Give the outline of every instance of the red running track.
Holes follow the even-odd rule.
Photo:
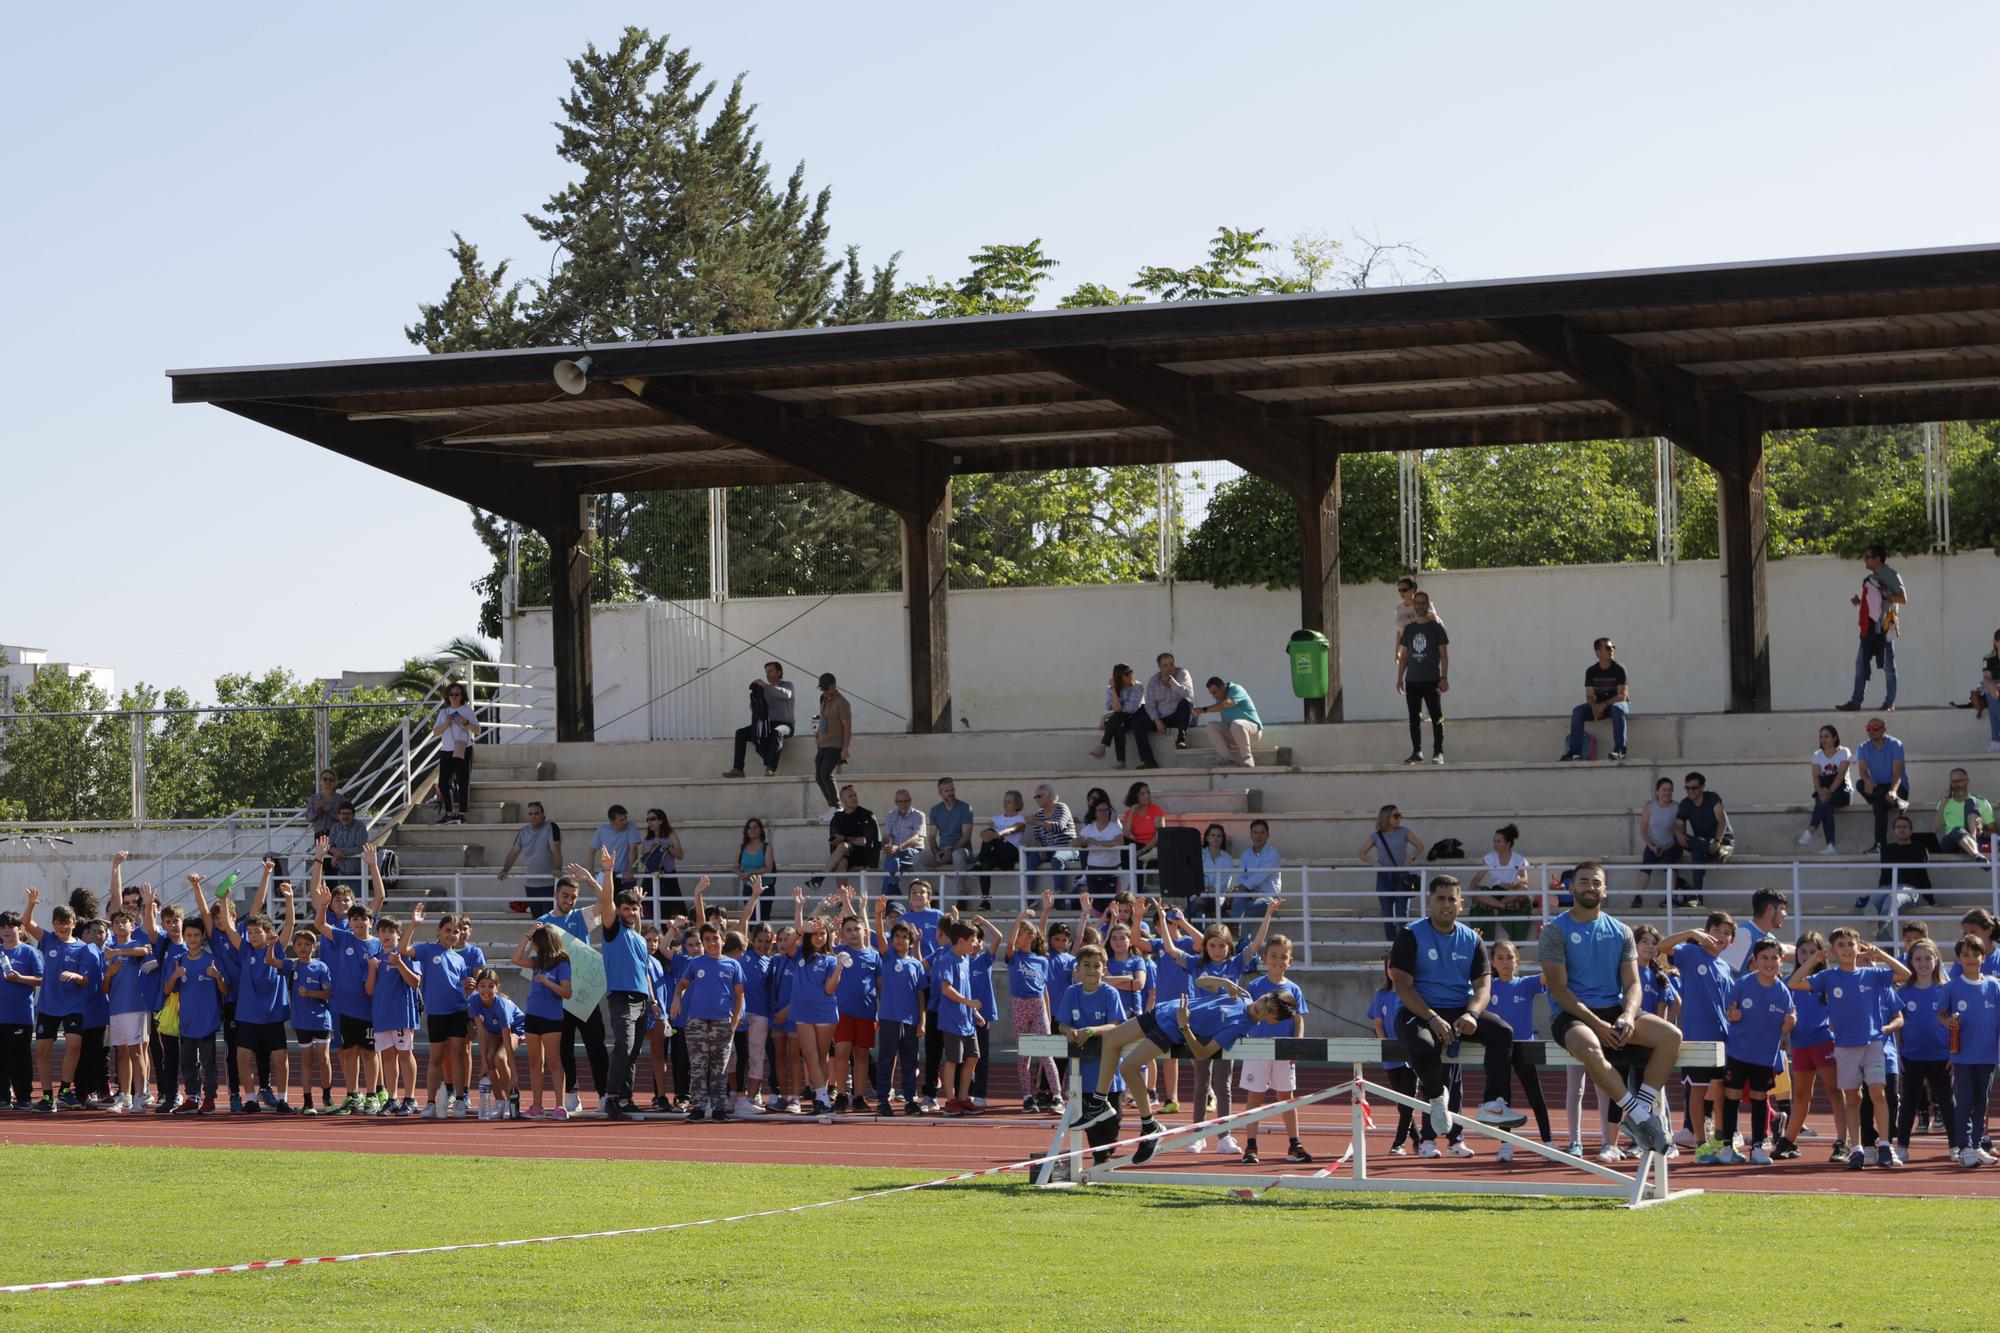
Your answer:
[[[421,1121],[413,1118],[226,1116],[191,1118],[73,1112],[50,1116],[9,1113],[0,1118],[0,1143],[329,1151],[564,1159],[594,1159],[921,1169],[948,1172],[992,1167],[1041,1155],[1053,1135],[1054,1119],[1010,1111],[972,1119],[922,1118],[842,1119],[827,1125],[807,1117],[777,1116],[720,1125],[654,1121],[618,1123],[589,1118],[560,1122]],[[1910,1165],[1892,1170],[1870,1167],[1858,1174],[1826,1162],[1826,1139],[1809,1140],[1800,1159],[1767,1167],[1695,1166],[1686,1155],[1672,1166],[1675,1186],[1734,1191],[2000,1198],[2000,1167],[1971,1171],[1947,1163],[1941,1135],[1916,1139]],[[1460,1179],[1584,1180],[1525,1152],[1513,1165],[1496,1161],[1492,1141],[1475,1137],[1476,1158],[1423,1160],[1388,1155],[1389,1133],[1375,1133],[1370,1138],[1370,1174],[1391,1178],[1445,1173]],[[1349,1134],[1332,1119],[1307,1113],[1303,1138],[1315,1164],[1284,1167],[1282,1135],[1264,1135],[1265,1164],[1253,1167],[1209,1154],[1178,1152],[1156,1159],[1149,1169],[1270,1174],[1275,1169],[1304,1175],[1332,1164],[1348,1146]]]

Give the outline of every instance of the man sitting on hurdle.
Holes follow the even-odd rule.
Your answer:
[[[1511,1083],[1513,1032],[1506,1022],[1486,1010],[1491,996],[1491,971],[1486,945],[1479,933],[1457,921],[1464,907],[1458,878],[1440,874],[1430,880],[1426,896],[1426,917],[1402,927],[1391,947],[1388,974],[1402,1007],[1394,1029],[1418,1078],[1418,1095],[1430,1102],[1429,1114],[1420,1134],[1420,1156],[1436,1157],[1436,1138],[1451,1129],[1444,1063],[1449,1048],[1469,1037],[1483,1046],[1486,1099],[1474,1117],[1481,1123],[1507,1129],[1523,1124],[1526,1116],[1510,1110],[1503,1092]]]
[[[1101,1045],[1096,1087],[1084,1097],[1071,1129],[1084,1130],[1118,1119],[1119,1112],[1109,1097],[1114,1072],[1121,1072],[1140,1113],[1144,1138],[1135,1148],[1133,1164],[1143,1164],[1153,1156],[1165,1128],[1154,1117],[1152,1100],[1145,1080],[1146,1069],[1153,1061],[1172,1056],[1177,1046],[1185,1046],[1195,1059],[1216,1059],[1259,1022],[1287,1022],[1297,1011],[1289,995],[1276,990],[1252,1002],[1246,989],[1224,977],[1214,975],[1198,978],[1194,984],[1203,991],[1224,994],[1186,997],[1096,1033]]]
[[[1602,1095],[1617,1103],[1625,1126],[1643,1151],[1663,1154],[1669,1146],[1669,1133],[1657,1109],[1665,1106],[1664,1084],[1677,1063],[1682,1041],[1681,1030],[1655,1014],[1641,1013],[1642,996],[1633,931],[1603,911],[1607,878],[1600,862],[1586,861],[1576,866],[1572,885],[1573,907],[1550,921],[1539,939],[1538,962],[1554,1013],[1550,1036],[1581,1062]],[[1650,1049],[1638,1093],[1629,1091],[1624,1074],[1612,1065],[1605,1052],[1630,1046]]]

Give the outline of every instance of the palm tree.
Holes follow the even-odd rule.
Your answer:
[[[496,661],[487,642],[483,638],[459,636],[442,645],[430,658],[417,657],[406,660],[401,672],[390,684],[389,688],[416,698],[424,697],[453,679],[471,682],[477,665]],[[472,698],[470,702],[478,705],[478,699]]]

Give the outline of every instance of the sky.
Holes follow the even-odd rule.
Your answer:
[[[566,180],[553,129],[571,57],[636,23],[687,47],[721,82],[745,72],[771,162],[833,187],[833,239],[878,262],[899,251],[905,275],[956,277],[979,245],[1039,238],[1061,263],[1046,302],[1086,279],[1122,284],[1144,263],[1194,263],[1218,224],[1411,242],[1454,278],[1506,277],[1993,242],[2000,208],[1990,135],[2000,7],[1980,4],[1356,5],[1342,2],[905,4],[494,3],[28,6],[13,12],[0,61],[1,252],[7,257],[0,337],[7,568],[0,638],[210,700],[216,675],[282,666],[304,677],[389,667],[473,628],[485,558],[461,503],[205,406],[172,407],[165,369],[410,354],[401,329],[448,284],[454,229],[527,274],[549,260],[520,219]]]

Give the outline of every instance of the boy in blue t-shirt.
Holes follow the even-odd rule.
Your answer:
[[[182,939],[185,953],[179,957],[164,985],[166,993],[179,995],[179,1060],[185,1100],[173,1113],[177,1115],[214,1114],[218,1081],[214,1041],[222,1026],[222,1002],[228,991],[228,981],[215,956],[207,950],[207,927],[199,917],[191,916],[182,925]]]
[[[950,920],[940,932],[947,943],[928,961],[928,972],[936,1020],[943,1034],[940,1068],[940,1090],[946,1095],[940,1107],[948,1115],[961,1116],[979,1113],[970,1097],[978,1058],[978,1044],[974,1029],[986,1025],[974,992],[971,968],[972,956],[979,945],[979,933],[971,924]]]
[[[33,1079],[33,1044],[35,1032],[35,1000],[42,983],[41,953],[21,939],[21,915],[11,911],[0,912],[0,1100],[11,1096],[11,1109],[26,1112],[32,1103]]]
[[[235,997],[238,1073],[241,1086],[252,1095],[241,1104],[245,1113],[271,1112],[289,1114],[296,1110],[273,1090],[289,1088],[289,1055],[285,1027],[291,1013],[286,960],[280,956],[281,933],[267,915],[252,913],[239,931],[234,924],[233,907],[223,899],[214,908],[218,931],[237,961],[232,987]],[[286,933],[296,928],[296,909],[290,883],[278,887],[287,907]],[[228,972],[224,957],[217,958]]]
[[[1751,1136],[1748,1162],[1759,1166],[1773,1163],[1764,1143],[1768,1127],[1769,1097],[1780,1060],[1779,1049],[1796,1024],[1796,1006],[1790,989],[1778,977],[1782,948],[1777,938],[1768,935],[1753,944],[1747,962],[1751,970],[1733,984],[1724,1016],[1730,1027],[1726,1042],[1725,1089],[1719,1162],[1731,1165],[1747,1160],[1736,1152],[1734,1143],[1741,1099],[1747,1095],[1751,1102]]]
[[[1889,1125],[1884,1084],[1886,1070],[1882,1021],[1883,993],[1910,980],[1910,970],[1892,955],[1861,939],[1859,932],[1845,927],[1833,931],[1827,952],[1794,973],[1788,985],[1794,990],[1809,990],[1824,1003],[1833,1034],[1838,1087],[1847,1109],[1847,1124],[1858,1127],[1864,1085],[1878,1127]],[[1877,1163],[1884,1168],[1897,1165],[1885,1136],[1877,1144]],[[1867,1160],[1862,1144],[1850,1144],[1849,1170],[1862,1170]]]
[[[1686,1041],[1726,1042],[1728,1025],[1724,1012],[1736,978],[1723,953],[1730,948],[1737,932],[1733,917],[1724,911],[1709,912],[1702,929],[1678,932],[1660,941],[1659,952],[1665,953],[1678,971],[1682,1000],[1679,1026]],[[1686,1067],[1683,1072],[1689,1086],[1685,1127],[1696,1145],[1698,1162],[1709,1165],[1720,1159],[1719,1129],[1725,1097],[1725,1069],[1721,1067]],[[1718,1134],[1708,1133],[1710,1117]]]
[[[1953,1117],[1950,1142],[1964,1168],[1995,1165],[2000,1160],[1989,1150],[1987,1138],[1987,1105],[1996,1064],[2000,1059],[2000,979],[1983,974],[1986,953],[1983,939],[1968,932],[1954,948],[1958,975],[1946,982],[1941,1017],[1949,1035],[1947,1056],[1953,1077]]]
[[[1106,984],[1106,955],[1099,945],[1083,945],[1077,952],[1074,967],[1075,979],[1056,1000],[1054,1015],[1059,1032],[1075,1047],[1089,1052],[1079,1063],[1077,1071],[1078,1088],[1085,1092],[1096,1086],[1102,1058],[1090,1045],[1103,1035],[1117,1029],[1129,1016],[1123,993]],[[1117,1133],[1109,1121],[1086,1132],[1092,1144],[1110,1143]],[[1114,1068],[1109,1095],[1114,1099],[1124,1092],[1124,1082]],[[1100,1148],[1093,1155],[1098,1165],[1109,1159],[1109,1150]]]
[[[402,925],[397,919],[383,915],[374,922],[375,935],[382,949],[368,958],[366,989],[370,1002],[373,1036],[389,1096],[379,1114],[399,1116],[416,1115],[414,1038],[422,986],[422,969],[401,953]]]
[[[327,964],[316,957],[318,934],[310,929],[295,926],[290,932],[291,954],[285,965],[286,980],[292,996],[291,1025],[300,1049],[303,1098],[301,1113],[307,1115],[329,1114],[333,1112],[331,1055],[332,1015],[329,1005],[332,994],[332,973]],[[312,1097],[315,1086],[322,1090],[322,1103],[317,1107]]]
[[[882,968],[881,953],[868,946],[865,924],[866,894],[848,900],[852,910],[842,917],[838,929],[839,978],[835,995],[836,1015],[832,1072],[835,1111],[850,1110],[857,1114],[869,1114],[867,1063],[877,1041],[878,982]]]
[[[920,936],[907,922],[899,921],[888,931],[889,954],[882,959],[878,988],[877,1034],[875,1052],[875,1097],[883,1113],[889,1113],[892,1072],[900,1071],[900,1085],[906,1117],[924,1114],[918,1098],[918,1058],[923,1030],[922,998],[926,980],[921,962],[913,955]]]
[[[108,1114],[124,1114],[144,1109],[145,1057],[149,1041],[149,1023],[152,1005],[150,977],[143,969],[152,956],[151,936],[137,929],[137,920],[130,911],[120,907],[109,918],[113,938],[103,946],[104,976],[101,984],[108,1001],[109,1032],[120,1091],[105,1108]]]
[[[1262,955],[1264,974],[1251,981],[1247,993],[1253,1001],[1275,992],[1284,994],[1291,1002],[1295,1013],[1287,1020],[1260,1021],[1248,1034],[1260,1038],[1302,1038],[1305,1034],[1305,1015],[1310,1011],[1301,989],[1286,977],[1292,958],[1291,941],[1283,934],[1273,934],[1267,940]],[[1247,1109],[1281,1097],[1289,1099],[1297,1090],[1296,1065],[1290,1060],[1246,1060],[1240,1063],[1240,1084],[1246,1095]],[[1287,1162],[1302,1163],[1314,1160],[1301,1143],[1297,1110],[1288,1108],[1281,1113],[1288,1139]],[[1257,1122],[1251,1122],[1241,1160],[1251,1164],[1258,1163]]]
[[[45,931],[33,922],[39,899],[39,889],[28,888],[20,928],[40,954],[43,981],[37,998],[36,1027],[37,1051],[42,1073],[43,1097],[32,1106],[37,1113],[52,1114],[61,1109],[80,1109],[82,1102],[74,1087],[83,1046],[84,1000],[89,988],[101,980],[101,964],[94,950],[78,936],[75,913],[66,905],[58,904],[51,912],[51,928]],[[54,1048],[57,1037],[62,1036],[64,1048],[58,1081]]]
[[[374,1043],[372,1009],[367,987],[371,959],[381,952],[381,943],[372,937],[372,915],[367,907],[352,903],[341,917],[333,915],[334,896],[320,884],[317,868],[309,891],[317,912],[316,929],[325,942],[321,956],[331,972],[331,1013],[337,1026],[341,1071],[349,1093],[334,1113],[341,1115],[377,1115],[383,1108],[381,1060]]]
[[[420,902],[412,907],[410,931],[402,952],[417,962],[423,978],[422,999],[430,1049],[426,1064],[427,1099],[420,1118],[431,1119],[465,1116],[468,1105],[459,1070],[468,1052],[470,1033],[466,993],[472,972],[467,955],[459,949],[459,926],[456,914],[446,914],[437,921],[435,941],[415,943],[414,938],[424,921],[424,906]]]
[[[727,1082],[727,1065],[735,1032],[744,1008],[744,976],[739,962],[723,955],[721,930],[706,921],[699,928],[700,955],[692,959],[678,981],[668,1017],[681,1019],[689,1050],[690,1072],[690,1105],[686,1119],[692,1124],[707,1119],[723,1124],[732,1117]]]

